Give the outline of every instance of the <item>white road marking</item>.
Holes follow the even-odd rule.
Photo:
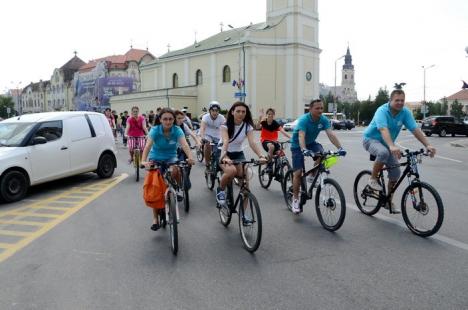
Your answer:
[[[468,251],[468,244],[459,241],[439,234],[436,234],[430,237],[430,238],[447,244],[463,250]],[[394,218],[389,217],[381,214],[374,214],[373,217],[384,221],[404,228],[408,229],[406,225],[402,222]],[[348,208],[354,211],[361,212],[358,207],[354,204],[346,203],[348,204],[346,204]]]

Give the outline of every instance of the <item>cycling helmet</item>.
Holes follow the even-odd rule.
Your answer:
[[[219,110],[221,109],[219,102],[215,101],[211,101],[209,104],[209,110],[213,110],[211,109],[216,108]]]

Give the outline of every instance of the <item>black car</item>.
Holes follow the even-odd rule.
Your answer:
[[[426,136],[430,136],[433,134],[438,134],[440,137],[444,137],[449,134],[453,136],[458,135],[464,135],[468,136],[468,125],[458,121],[452,116],[432,116],[427,118],[422,121],[421,129],[425,134]]]
[[[332,119],[331,121],[332,129],[342,130],[340,129],[346,130],[346,129],[350,130],[355,127],[355,125],[354,121],[350,120],[344,120],[346,119],[340,120],[336,120]]]

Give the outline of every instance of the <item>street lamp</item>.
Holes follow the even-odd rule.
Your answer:
[[[337,102],[336,90],[337,86],[336,85],[336,72],[337,62],[341,59],[345,57],[347,55],[343,55],[341,56],[335,60],[335,64],[334,77],[334,109],[334,114],[335,112],[336,114],[337,106],[336,100]]]
[[[242,56],[243,61],[242,68],[243,66],[242,75],[243,73],[242,84],[242,89],[241,91],[243,95],[245,92],[245,46],[244,47],[245,42],[242,42],[242,50],[243,58]],[[241,45],[241,31],[233,27],[232,25],[228,24],[228,27],[232,29],[237,32],[238,36],[238,40],[239,48]],[[240,54],[239,57],[239,83],[240,81],[241,73]],[[244,96],[241,96],[241,101],[244,102],[245,100]],[[243,29],[244,30],[249,29],[251,25],[248,26]]]
[[[426,118],[426,112],[427,108],[426,103],[426,70],[434,67],[435,65],[434,63],[433,65],[427,66],[422,66],[423,70],[423,106],[423,119]]]

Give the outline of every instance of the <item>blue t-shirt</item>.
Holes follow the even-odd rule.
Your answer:
[[[375,139],[381,142],[386,145],[379,130],[379,129],[384,128],[388,128],[392,141],[395,141],[403,125],[410,131],[412,132],[418,127],[416,121],[415,121],[411,111],[407,107],[403,107],[403,108],[397,115],[393,116],[390,107],[390,103],[386,103],[381,106],[377,109],[371,122],[368,127],[364,132],[364,140],[371,139]]]
[[[314,122],[310,113],[308,113],[303,115],[299,118],[294,130],[291,140],[291,148],[300,148],[299,141],[299,131],[305,132],[305,141],[306,145],[313,143],[316,139],[321,130],[325,130],[330,128],[330,123],[329,119],[325,116],[321,115],[318,121]]]
[[[149,135],[153,141],[153,145],[150,151],[149,156],[149,160],[158,161],[171,161],[177,159],[177,155],[178,141],[180,137],[184,137],[184,133],[179,126],[172,126],[169,137],[164,135],[162,125],[158,125],[153,127],[149,133]]]

